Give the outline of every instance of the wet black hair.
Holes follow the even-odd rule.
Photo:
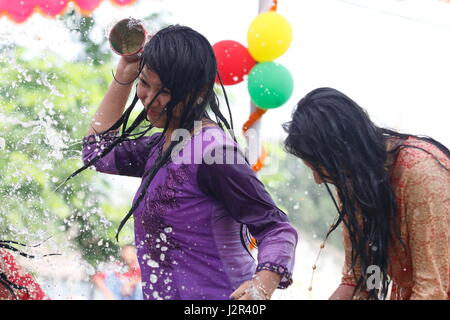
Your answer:
[[[363,270],[372,265],[379,266],[382,276],[380,289],[368,290],[370,299],[386,298],[389,284],[388,269],[388,250],[394,237],[401,241],[398,223],[396,216],[396,202],[394,193],[389,181],[389,173],[386,167],[386,162],[390,153],[394,154],[403,148],[414,147],[401,142],[412,136],[433,144],[450,158],[450,152],[445,146],[429,137],[400,133],[393,130],[377,127],[370,119],[367,113],[357,103],[341,92],[332,88],[319,88],[312,91],[299,101],[292,115],[292,120],[282,125],[288,135],[284,142],[285,150],[310,164],[323,180],[339,214],[338,219],[327,234],[326,239],[342,221],[348,230],[352,246],[351,262],[353,267],[359,259],[362,271],[353,294],[360,288],[364,288],[367,278]],[[400,142],[393,150],[387,150],[386,143],[389,138],[398,138]],[[326,181],[331,182],[336,188],[340,204],[338,205]],[[448,169],[431,154],[444,168]],[[426,149],[418,148],[428,153]]]
[[[220,82],[230,117],[230,124],[219,108],[219,100],[214,90],[215,76],[220,77],[217,71],[217,63],[212,46],[204,36],[189,27],[177,25],[172,25],[158,31],[145,45],[139,69],[141,73],[145,66],[158,75],[163,86],[148,105],[138,115],[131,125],[127,126],[130,115],[139,99],[136,93],[131,104],[117,121],[109,129],[99,134],[106,134],[122,127],[122,132],[99,154],[69,176],[62,185],[76,175],[88,168],[111,151],[115,146],[124,141],[132,139],[138,139],[154,128],[151,123],[142,131],[135,133],[134,131],[146,120],[147,110],[163,90],[169,90],[171,98],[165,108],[167,120],[161,136],[153,141],[149,148],[155,146],[164,138],[164,134],[168,129],[173,117],[174,110],[179,104],[183,105],[178,127],[189,131],[193,130],[195,121],[199,121],[204,118],[210,119],[208,109],[214,114],[216,122],[223,130],[227,130],[235,141],[233,122],[227,95],[222,83]],[[141,192],[133,203],[131,208],[119,225],[116,235],[116,241],[122,228],[138,206],[144,197],[148,187],[160,168],[169,162],[172,150],[181,142],[173,141],[167,149],[159,155],[153,166],[143,174]]]
[[[0,286],[3,286],[11,295],[15,300],[17,297],[13,289],[20,290],[25,290],[28,294],[28,289],[25,287],[14,283],[9,280],[5,272],[0,269]],[[37,247],[41,245],[41,243],[33,246],[29,246],[19,242],[10,240],[0,240],[0,248],[7,249],[11,251],[15,252],[24,257],[33,259],[35,256],[23,252],[15,247],[14,245],[18,245],[24,247]],[[59,255],[55,253],[53,254],[48,254],[41,256],[43,257]]]

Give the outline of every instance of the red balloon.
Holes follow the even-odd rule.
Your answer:
[[[213,45],[213,49],[215,53],[216,57],[219,75],[224,85],[231,85],[239,83],[243,81],[245,77],[256,63],[256,62],[250,54],[247,48],[238,42],[231,40],[223,40]],[[216,83],[220,83],[218,77],[216,77]]]

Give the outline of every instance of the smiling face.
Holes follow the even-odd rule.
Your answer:
[[[138,97],[147,110],[147,120],[151,122],[156,128],[164,128],[167,120],[167,117],[165,113],[165,108],[171,99],[170,93],[168,89],[164,88],[158,75],[145,66],[139,76],[139,80],[137,88],[137,93]],[[181,108],[177,106],[174,110],[172,122],[176,122],[179,118],[181,113]],[[162,90],[150,106],[151,101],[152,101],[161,89]]]

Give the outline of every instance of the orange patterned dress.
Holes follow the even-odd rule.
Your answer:
[[[397,300],[430,299],[450,299],[450,171],[450,161],[438,148],[428,142],[410,137],[402,144],[421,148],[425,151],[410,147],[401,148],[391,160],[388,166],[390,173],[390,181],[394,191],[397,203],[397,211],[401,238],[404,243],[405,247],[394,236],[389,254],[390,261],[388,274],[392,280],[390,299]],[[343,227],[345,254],[345,264],[343,270],[342,284],[355,285],[355,275],[359,275],[361,271],[357,264],[351,271],[351,244],[347,229]]]

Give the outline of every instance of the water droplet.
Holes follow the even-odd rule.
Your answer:
[[[170,227],[166,227],[165,229],[164,227],[164,232],[169,233],[171,233],[173,229]]]
[[[151,259],[150,258],[147,262],[147,265],[153,268],[159,268],[159,264],[155,261]]]
[[[157,282],[158,278],[155,274],[151,274],[150,277],[150,282],[154,284],[155,283]]]

